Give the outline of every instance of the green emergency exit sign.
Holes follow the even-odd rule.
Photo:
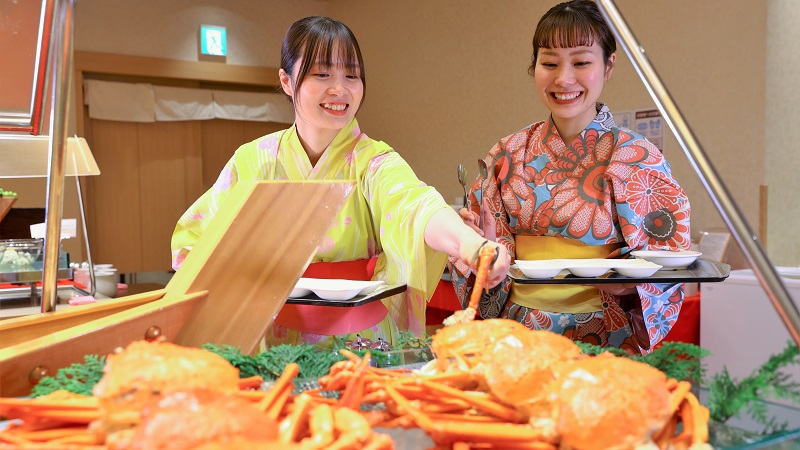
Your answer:
[[[200,29],[200,50],[202,55],[219,56],[226,56],[227,52],[226,29],[225,27],[215,26],[210,26],[202,25]]]

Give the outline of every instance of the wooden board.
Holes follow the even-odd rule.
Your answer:
[[[352,183],[334,182],[262,182],[237,183],[232,193],[167,286],[163,302],[197,291],[208,291],[207,298],[175,339],[176,343],[189,346],[200,346],[208,342],[237,346],[247,353],[256,350],[261,339],[315,253],[317,247],[352,190]]]
[[[254,182],[238,184],[159,298],[152,300],[145,294],[117,299],[118,304],[127,303],[130,308],[73,326],[68,326],[76,313],[63,310],[29,319],[20,318],[3,325],[10,331],[35,337],[0,349],[0,396],[28,395],[31,385],[28,376],[36,366],[46,366],[50,374],[70,364],[83,361],[83,356],[89,354],[107,355],[115,348],[143,338],[151,326],[159,327],[164,337],[179,344],[198,347],[206,343],[234,345],[247,352],[254,350],[313,256],[319,243],[353,189],[351,182]],[[160,296],[162,291],[150,295]]]
[[[204,299],[206,293],[197,293],[165,306],[154,301],[96,320],[49,334],[0,350],[0,396],[5,397],[29,395],[32,384],[28,377],[33,369],[40,366],[46,367],[48,375],[54,375],[58,369],[76,362],[82,362],[85,355],[106,355],[112,352],[115,348],[127,346],[131,341],[144,339],[149,327],[157,326],[165,337],[175,336],[184,325],[195,307]]]
[[[17,197],[0,197],[0,221],[2,221],[17,200]]]
[[[88,305],[66,308],[53,312],[26,316],[0,321],[0,349],[8,347],[98,319],[150,302],[160,299],[166,291],[164,289],[115,299],[101,301]]]

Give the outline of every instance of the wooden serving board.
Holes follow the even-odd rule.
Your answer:
[[[17,197],[0,197],[0,221],[2,221],[17,200]]]
[[[94,304],[0,322],[0,341],[11,335],[10,345],[0,344],[0,396],[28,395],[32,386],[28,375],[39,366],[46,366],[49,374],[54,375],[58,368],[82,361],[86,354],[106,354],[135,340],[141,340],[155,326],[167,340],[183,345],[198,347],[206,343],[229,344],[251,353],[255,349],[313,256],[320,242],[354,187],[350,182],[253,182],[237,184],[165,290],[98,302]]]

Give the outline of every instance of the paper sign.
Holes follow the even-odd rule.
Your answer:
[[[621,111],[613,113],[616,125],[619,127],[629,129],[643,136],[663,152],[664,150],[664,129],[666,125],[663,118],[657,109],[642,109],[638,110]]]

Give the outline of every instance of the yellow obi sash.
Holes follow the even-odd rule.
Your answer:
[[[549,312],[566,313],[570,314],[596,312],[602,310],[600,294],[599,289],[589,286],[578,285],[524,284],[513,283],[510,295],[510,300],[522,306]],[[517,260],[581,259],[590,258],[605,258],[615,250],[626,244],[622,243],[598,245],[588,245],[580,241],[556,236],[534,236],[516,235],[515,239]]]

